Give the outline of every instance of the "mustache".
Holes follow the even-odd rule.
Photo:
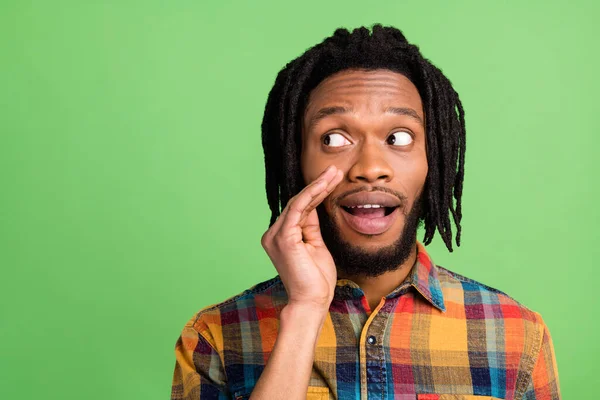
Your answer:
[[[336,196],[331,198],[331,203],[337,205],[346,197],[353,194],[361,192],[376,192],[378,191],[390,194],[396,197],[400,200],[400,208],[405,208],[408,201],[407,196],[402,193],[392,189],[382,186],[361,186],[342,193]]]

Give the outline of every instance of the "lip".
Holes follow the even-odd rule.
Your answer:
[[[340,211],[345,221],[353,230],[366,235],[376,235],[381,234],[390,229],[398,217],[400,207],[396,207],[393,212],[386,216],[377,218],[366,218],[353,215],[341,208]],[[374,202],[374,203],[381,204],[381,203]]]

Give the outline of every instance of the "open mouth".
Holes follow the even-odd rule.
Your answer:
[[[369,205],[346,207],[348,206],[342,206],[343,210],[352,215],[357,216],[364,218],[379,218],[387,216],[391,214],[397,207],[388,207],[380,205],[373,205],[367,204]]]
[[[342,212],[344,219],[352,229],[360,233],[368,235],[375,235],[383,233],[391,227],[397,218],[399,206],[387,206],[376,204],[363,204],[365,205],[347,206],[341,206]]]

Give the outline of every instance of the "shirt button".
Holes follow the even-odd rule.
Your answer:
[[[367,339],[367,343],[371,345],[375,344],[376,343],[376,339],[375,336],[369,336]]]

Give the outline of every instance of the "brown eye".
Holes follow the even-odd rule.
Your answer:
[[[344,136],[338,133],[331,133],[324,135],[324,136],[322,140],[324,145],[330,147],[340,147],[351,144]]]
[[[387,138],[386,142],[391,145],[398,146],[406,146],[412,143],[413,142],[413,138],[412,137],[408,132],[404,131],[400,131],[392,134]]]

